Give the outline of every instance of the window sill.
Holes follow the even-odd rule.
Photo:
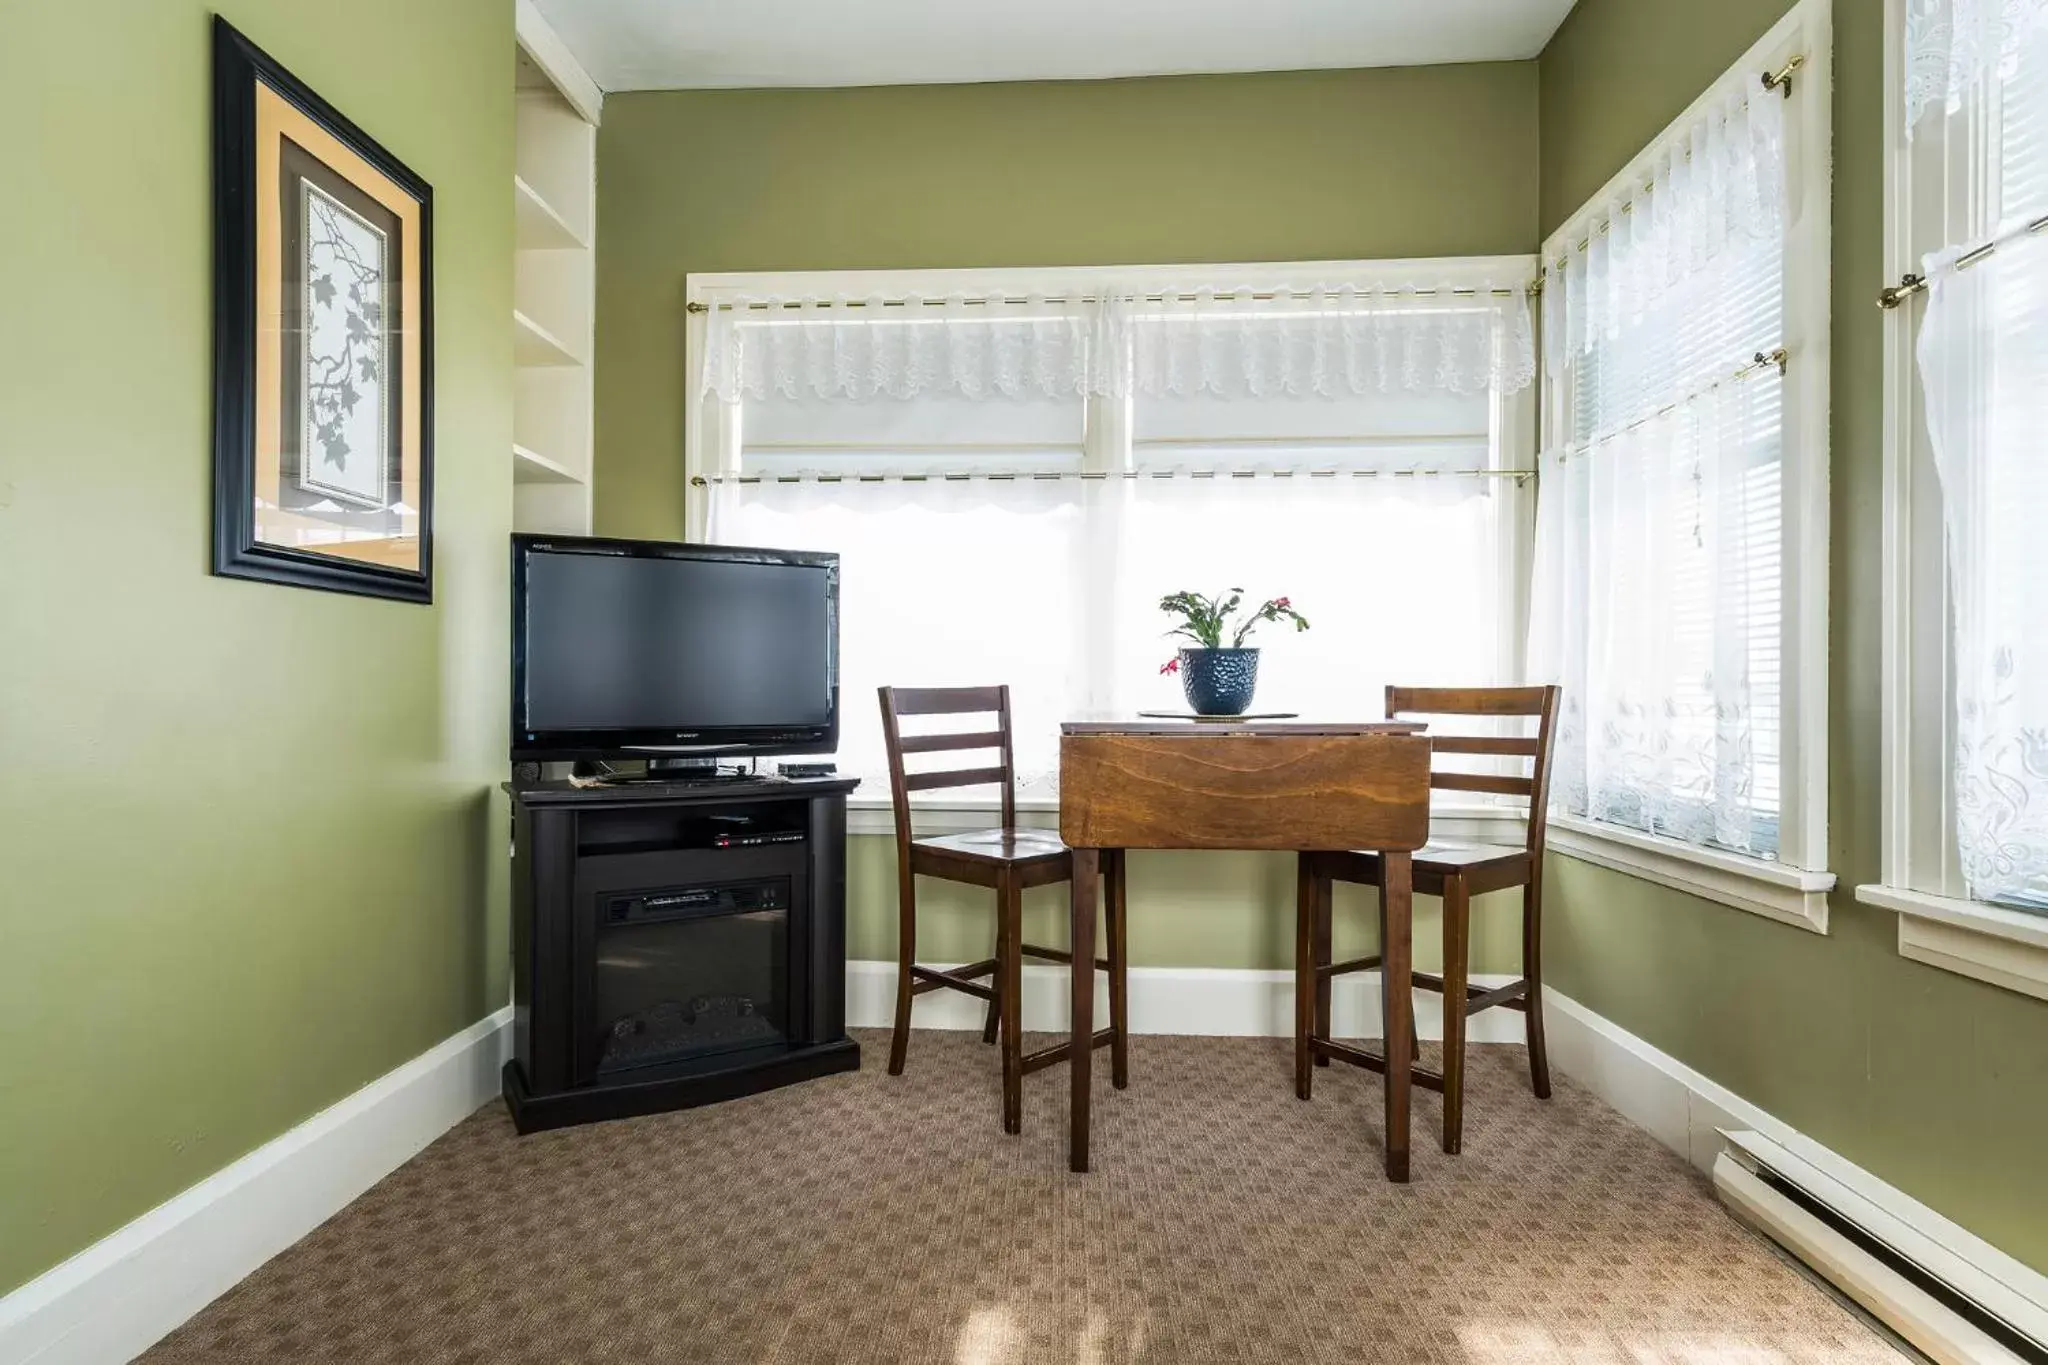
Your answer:
[[[2048,999],[2048,918],[1976,902],[1881,885],[1861,885],[1854,893],[1860,902],[1899,913],[1898,952],[1906,958],[2042,999]]]
[[[912,809],[915,834],[922,836],[958,833],[989,829],[1000,822],[1000,802],[994,799],[958,799],[933,802],[914,801]],[[888,795],[858,794],[848,798],[848,834],[893,836],[895,832],[894,810]],[[1058,811],[1056,798],[1020,798],[1016,800],[1017,822],[1021,828],[1057,829]],[[886,794],[887,781],[881,784]]]
[[[1519,846],[1525,840],[1526,822],[1522,812],[1514,808],[1462,805],[1436,808],[1432,817],[1432,838]],[[913,803],[913,826],[919,836],[966,832],[988,828],[999,821],[1000,803],[993,799]],[[861,795],[848,798],[848,834],[894,836],[893,808],[887,796]],[[1016,804],[1019,827],[1057,829],[1059,823],[1057,798],[1019,798]]]
[[[1820,934],[1828,933],[1828,894],[1837,880],[1833,873],[1808,871],[1745,856],[1708,849],[1573,816],[1552,815],[1547,847],[1569,856]]]

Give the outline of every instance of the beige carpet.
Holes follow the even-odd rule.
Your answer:
[[[1292,1098],[1290,1044],[1282,1040],[1135,1038],[1130,1090],[1114,1093],[1099,1065],[1095,1172],[1075,1177],[1064,1171],[1065,1070],[1026,1078],[1024,1135],[1001,1135],[996,1054],[969,1034],[923,1032],[914,1037],[906,1077],[884,1075],[885,1035],[863,1033],[866,1069],[713,1108],[518,1138],[500,1105],[487,1107],[187,1324],[145,1358],[152,1362],[924,1362],[995,1365],[1221,1362],[1592,1362],[1596,1365],[1896,1364],[1894,1350],[1724,1213],[1692,1169],[1569,1081],[1548,1104],[1530,1095],[1520,1048],[1473,1048],[1464,1155],[1436,1151],[1437,1097],[1418,1093],[1414,1183],[1390,1187],[1378,1173],[1379,1079],[1344,1067],[1319,1072],[1316,1100]]]

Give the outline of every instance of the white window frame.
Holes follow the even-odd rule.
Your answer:
[[[1707,848],[1565,813],[1551,814],[1549,847],[1570,856],[1824,935],[1828,930],[1828,897],[1837,877],[1824,869],[1828,850],[1829,456],[1831,183],[1833,30],[1831,0],[1802,0],[1544,244],[1543,260],[1555,260],[1590,229],[1604,206],[1646,178],[1650,165],[1739,81],[1755,83],[1799,60],[1787,114],[1788,231],[1785,244],[1785,377],[1782,698],[1780,850],[1776,861]],[[1560,444],[1567,433],[1546,431],[1546,445]],[[1561,421],[1563,404],[1552,404],[1551,421]]]
[[[1886,313],[1883,475],[1883,596],[1881,680],[1881,881],[1856,887],[1858,901],[1898,913],[1898,951],[1904,957],[2041,998],[2048,998],[2048,918],[1968,899],[1956,845],[1951,760],[1954,729],[1950,619],[1941,491],[1929,444],[1915,348],[1926,297],[1920,294]],[[1887,0],[1885,63],[1885,252],[1888,280],[1918,273],[1926,243],[1913,240],[1912,225],[1930,211],[1959,210],[1978,187],[1973,175],[1916,176],[1915,161],[1930,154],[1906,137],[1903,63],[1906,0]]]
[[[1052,268],[697,273],[686,276],[686,303],[707,307],[746,296],[816,297],[1054,295],[1106,286],[1143,292],[1191,291],[1208,285],[1306,291],[1340,281],[1389,289],[1459,287],[1535,278],[1538,261],[1533,255],[1385,260]],[[695,495],[697,479],[738,473],[741,439],[729,405],[707,400],[700,382],[708,312],[686,311],[685,396],[685,533],[693,541],[707,535],[706,499]],[[1497,646],[1500,677],[1523,675],[1535,514],[1533,473],[1512,515],[1499,517],[1496,527],[1501,600]],[[1538,385],[1532,383],[1513,395],[1493,394],[1489,421],[1493,469],[1534,471]],[[1433,830],[1440,836],[1513,844],[1522,841],[1526,817],[1511,807],[1472,803],[1437,807]],[[1090,398],[1084,449],[1085,468],[1109,469],[1130,428],[1130,403]],[[915,801],[919,834],[984,829],[1000,798],[991,794]],[[887,791],[860,791],[849,798],[849,833],[892,834],[895,829]],[[1018,799],[1018,824],[1028,827],[1057,827],[1057,801],[1043,798]]]

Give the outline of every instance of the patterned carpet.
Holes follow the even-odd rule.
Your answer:
[[[904,1078],[885,1076],[886,1035],[863,1033],[865,1070],[712,1108],[517,1138],[501,1105],[488,1106],[192,1320],[144,1358],[151,1362],[826,1362],[1109,1365],[1113,1362],[1436,1362],[1626,1365],[1896,1364],[1902,1357],[1723,1212],[1691,1168],[1568,1081],[1548,1104],[1532,1098],[1520,1048],[1472,1049],[1464,1156],[1436,1151],[1437,1097],[1418,1091],[1414,1184],[1394,1188],[1378,1174],[1379,1080],[1343,1067],[1320,1072],[1312,1104],[1291,1097],[1291,1045],[1282,1039],[1134,1038],[1131,1089],[1113,1093],[1100,1065],[1094,1173],[1064,1171],[1065,1070],[1026,1078],[1024,1135],[1000,1134],[997,1055],[970,1034],[919,1032]]]

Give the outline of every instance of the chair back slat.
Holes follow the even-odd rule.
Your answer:
[[[882,690],[893,697],[893,709],[898,716],[917,715],[987,713],[1007,714],[1008,689],[1006,685],[995,687],[924,688],[895,688]]]
[[[1527,797],[1533,795],[1534,783],[1533,778],[1452,771],[1434,771],[1431,775],[1431,788],[1442,790],[1456,790]],[[1440,741],[1434,741],[1434,748]]]
[[[1000,731],[969,733],[944,733],[925,735],[901,736],[900,749],[903,754],[982,749],[1001,749],[1008,737]]]
[[[1455,736],[1445,735],[1431,738],[1434,753],[1536,757],[1541,751],[1539,739],[1527,737]]]
[[[1389,719],[1405,715],[1430,715],[1537,718],[1535,737],[1432,736],[1432,753],[1530,758],[1530,772],[1525,776],[1446,771],[1432,771],[1431,788],[1525,797],[1529,800],[1526,847],[1532,857],[1540,858],[1545,844],[1550,771],[1556,716],[1562,689],[1554,685],[1478,688],[1387,687],[1386,714]]]
[[[901,876],[908,878],[912,830],[910,792],[1000,783],[1002,827],[1015,827],[1014,760],[1008,685],[988,687],[918,688],[878,688],[889,767]],[[905,716],[993,714],[996,727],[965,732],[907,736],[901,733],[900,718]],[[954,752],[997,749],[999,765],[908,773],[904,762],[905,754]]]
[[[1387,714],[1391,717],[1400,713],[1489,716],[1542,716],[1555,688],[1544,686],[1470,688],[1415,688],[1390,686],[1387,690]]]
[[[916,791],[1006,783],[1010,780],[1007,768],[992,768],[947,770],[906,774],[902,780],[905,791]]]

